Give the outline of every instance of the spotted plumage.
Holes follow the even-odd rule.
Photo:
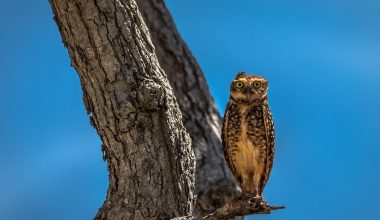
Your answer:
[[[227,162],[240,185],[244,193],[253,196],[261,197],[264,188],[268,180],[273,165],[275,140],[274,127],[271,112],[268,105],[267,94],[268,82],[263,77],[239,73],[231,83],[230,94],[230,98],[225,111],[222,134],[222,138],[225,157]]]

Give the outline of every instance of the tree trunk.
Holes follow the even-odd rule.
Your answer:
[[[221,125],[222,121],[209,90],[204,76],[199,66],[195,60],[187,46],[180,36],[176,28],[172,18],[165,5],[163,0],[137,0],[138,5],[147,25],[153,41],[160,64],[167,74],[182,112],[183,116],[184,124],[192,139],[192,144],[196,157],[196,192],[197,197],[194,215],[199,216],[210,212],[239,195],[239,192],[234,178],[224,159],[221,143]]]
[[[191,140],[182,123],[182,115],[165,73],[160,67],[147,29],[134,0],[82,0],[50,0],[57,24],[61,33],[63,42],[68,49],[72,65],[76,69],[81,81],[85,104],[93,125],[103,141],[102,148],[109,172],[109,187],[106,199],[95,219],[165,219],[181,216],[190,215],[192,211],[194,180],[194,156],[191,147]]]
[[[208,89],[206,81],[199,66],[179,34],[163,0],[128,0],[49,0],[64,44],[68,49],[72,65],[76,69],[81,81],[84,102],[92,124],[96,129],[103,142],[102,149],[109,170],[109,187],[106,200],[94,219],[110,220],[127,219],[168,219],[183,216],[188,218],[204,216],[218,208],[218,210],[205,218],[226,217],[256,212],[258,209],[241,200],[248,207],[241,211],[241,205],[237,205],[235,210],[231,210],[232,205],[222,206],[228,201],[238,196],[239,192],[234,179],[224,160],[220,141],[221,119]],[[194,197],[197,201],[193,209]]]

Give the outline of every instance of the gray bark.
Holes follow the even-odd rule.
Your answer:
[[[81,81],[85,104],[93,125],[102,139],[104,156],[109,169],[109,187],[106,199],[95,219],[165,219],[180,216],[190,215],[192,211],[194,180],[194,156],[191,147],[191,140],[182,123],[182,116],[171,87],[164,72],[160,67],[147,29],[134,0],[82,0],[50,0],[55,19],[61,33],[63,42],[68,50],[72,65],[76,69]]]
[[[178,32],[171,16],[165,5],[163,0],[137,0],[141,12],[149,29],[161,67],[165,70],[174,91],[183,114],[184,124],[192,139],[192,145],[195,151],[196,159],[196,192],[197,197],[194,215],[200,216],[210,212],[236,197],[239,193],[233,176],[224,159],[221,143],[221,127],[222,121],[208,88],[207,83],[201,69],[185,43]]]

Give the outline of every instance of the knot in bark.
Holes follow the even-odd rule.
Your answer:
[[[145,111],[153,110],[153,111],[157,110],[164,105],[165,89],[160,85],[152,80],[144,80],[138,87],[136,91],[134,91],[136,99],[136,107],[137,107],[142,110],[147,110]]]

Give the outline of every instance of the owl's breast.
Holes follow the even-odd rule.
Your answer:
[[[255,168],[259,168],[259,161],[260,149],[252,138],[251,131],[252,127],[249,120],[250,118],[248,114],[248,108],[243,108],[243,106],[240,110],[240,115],[243,117],[240,117],[240,131],[236,138],[238,140],[234,144],[236,145],[237,151],[235,155],[234,164],[237,170],[237,172],[243,175],[250,175],[255,172]]]
[[[253,109],[248,106],[236,106],[236,108],[232,108],[229,113],[228,120],[228,125],[225,129],[224,133],[227,137],[226,138],[226,152],[232,166],[236,175],[239,176],[244,175],[242,176],[250,175],[255,172],[260,166],[260,160],[259,160],[261,148],[260,147],[260,137],[256,137],[255,135],[261,133],[261,129],[259,125],[258,115],[255,109]]]

